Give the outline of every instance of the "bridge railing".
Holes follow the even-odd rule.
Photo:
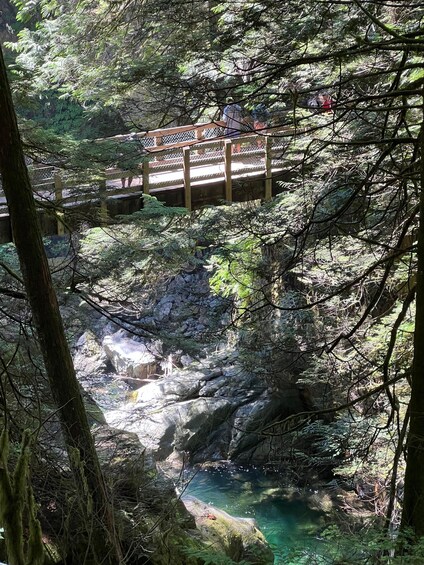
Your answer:
[[[101,216],[107,216],[107,199],[132,193],[149,194],[158,189],[172,189],[183,186],[185,206],[190,210],[192,206],[192,190],[194,186],[221,179],[225,182],[225,199],[232,202],[232,185],[234,179],[263,172],[265,179],[265,199],[271,199],[272,169],[282,164],[276,162],[276,157],[280,156],[285,144],[284,138],[291,135],[293,128],[289,127],[270,128],[260,134],[247,132],[236,138],[226,139],[223,134],[225,123],[219,121],[203,124],[197,124],[117,136],[105,139],[94,140],[93,143],[113,142],[119,145],[130,140],[137,142],[140,159],[140,164],[131,170],[126,170],[116,167],[109,167],[84,179],[51,166],[29,166],[30,176],[36,198],[57,205],[56,209],[92,200],[100,201]],[[60,224],[60,213],[58,212],[58,224]],[[59,226],[59,233],[65,228]]]
[[[95,140],[95,143],[124,143],[129,141],[136,141],[142,148],[148,152],[152,152],[159,151],[163,148],[171,147],[181,147],[187,145],[187,143],[195,143],[204,140],[211,139],[215,139],[223,135],[223,129],[225,126],[225,122],[219,120],[214,122],[192,124],[190,125],[178,126],[128,134],[119,135]]]
[[[145,154],[137,171],[119,171],[115,169],[108,169],[105,176],[106,194],[114,196],[130,189],[117,188],[113,181],[121,177],[132,177],[132,188],[135,192],[142,185],[143,193],[148,194],[156,189],[173,188],[183,185],[185,194],[185,206],[191,210],[191,189],[193,185],[224,179],[226,186],[226,200],[232,201],[232,180],[259,172],[263,172],[271,180],[271,169],[277,165],[276,160],[287,142],[281,140],[281,133],[288,134],[290,128],[279,128],[262,135],[246,133],[237,138],[226,139],[222,135],[213,139],[188,142],[181,142],[171,145],[156,146]],[[265,197],[271,198],[270,181],[267,185]]]

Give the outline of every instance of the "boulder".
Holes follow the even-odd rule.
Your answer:
[[[157,474],[154,460],[146,451],[136,434],[106,426],[95,427],[93,435],[100,463],[109,483],[114,485],[115,494],[119,493],[124,494],[131,499],[136,498],[140,489]]]
[[[153,374],[157,374],[160,369],[158,360],[153,351],[147,345],[124,336],[120,331],[104,338],[102,343],[104,351],[118,374],[137,379],[146,379]]]
[[[205,461],[217,461],[230,459],[239,463],[253,462],[259,464],[267,462],[276,441],[262,435],[261,428],[303,409],[303,402],[296,383],[288,383],[284,395],[268,389],[263,379],[254,371],[248,371],[240,365],[237,354],[223,347],[212,352],[201,360],[184,359],[184,367],[176,368],[177,359],[169,353],[164,357],[161,345],[142,343],[131,338],[122,329],[103,338],[102,347],[87,331],[79,341],[75,357],[80,380],[105,412],[106,421],[112,426],[121,428],[137,434],[142,444],[153,453],[158,460],[163,461],[176,452],[187,453],[192,464]],[[116,402],[107,402],[103,397],[113,389],[117,391]],[[98,391],[94,391],[93,375],[98,375],[102,385]],[[129,397],[124,398],[129,386],[137,389]],[[124,381],[127,388],[123,391],[117,389],[118,384]],[[82,377],[90,374],[90,369],[94,372],[85,381]]]
[[[260,397],[249,402],[241,406],[235,411],[233,419],[233,428],[228,450],[228,459],[242,463],[247,463],[251,461],[267,461],[271,450],[270,437],[262,433],[264,426],[268,425],[285,417],[290,414],[288,406],[301,412],[301,406],[294,390],[292,395],[289,389],[284,396],[266,391],[262,393]]]
[[[228,557],[236,562],[253,563],[257,565],[274,564],[274,556],[262,533],[258,529],[254,520],[249,518],[233,517],[224,511],[209,505],[192,496],[187,495],[182,498],[185,507],[194,518],[197,529],[200,533],[201,537],[207,543],[208,553],[215,552],[219,555]]]

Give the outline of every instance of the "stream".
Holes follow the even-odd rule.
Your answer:
[[[254,467],[222,466],[224,467],[200,469],[189,474],[184,494],[192,495],[235,516],[254,518],[274,552],[276,565],[307,565],[320,562],[319,556],[325,544],[319,538],[320,533],[325,527],[324,514],[308,507],[306,499],[299,491],[278,486],[278,476],[274,474],[267,474]]]

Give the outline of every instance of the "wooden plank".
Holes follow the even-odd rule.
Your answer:
[[[150,191],[149,182],[149,172],[150,166],[148,158],[147,158],[143,161],[142,168],[142,175],[143,193],[148,195]]]
[[[272,199],[272,167],[271,162],[272,141],[270,137],[266,136],[265,137],[264,157],[265,163],[265,200],[268,201]]]
[[[220,120],[216,120],[218,121],[203,123],[198,123],[189,125],[179,126],[169,128],[153,130],[146,132],[147,136],[164,135],[171,135],[181,133],[188,131],[199,129],[212,129],[216,127],[225,127],[225,122]]]
[[[65,231],[65,228],[63,220],[63,213],[60,209],[61,204],[63,200],[63,184],[60,175],[56,173],[54,176],[54,188],[56,208],[56,213],[55,211],[57,226],[57,235],[64,235]]]
[[[136,132],[128,134],[121,134],[114,136],[103,138],[99,138],[92,141],[95,143],[100,143],[110,141],[115,141],[119,142],[126,141],[130,135],[134,138],[138,139],[182,133],[193,130],[200,129],[212,129],[218,127],[225,127],[225,122],[221,120],[203,123],[190,124],[181,126],[177,126],[169,128],[163,128],[140,132]]]
[[[58,203],[62,200],[63,196],[63,184],[62,179],[59,174],[55,174],[54,177],[54,185],[55,199]]]
[[[191,148],[187,147],[183,149],[183,160],[184,182],[185,206],[190,212],[192,209],[192,199],[191,190],[190,167],[190,149]]]

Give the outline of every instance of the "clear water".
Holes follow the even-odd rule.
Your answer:
[[[217,469],[200,469],[191,479],[184,492],[194,496],[235,516],[254,518],[274,552],[275,558],[274,563],[280,565],[308,565],[321,563],[320,555],[323,549],[323,542],[318,539],[320,533],[325,527],[323,514],[308,507],[305,499],[297,492],[278,487],[277,477],[267,475],[255,468],[235,468],[221,467]]]

